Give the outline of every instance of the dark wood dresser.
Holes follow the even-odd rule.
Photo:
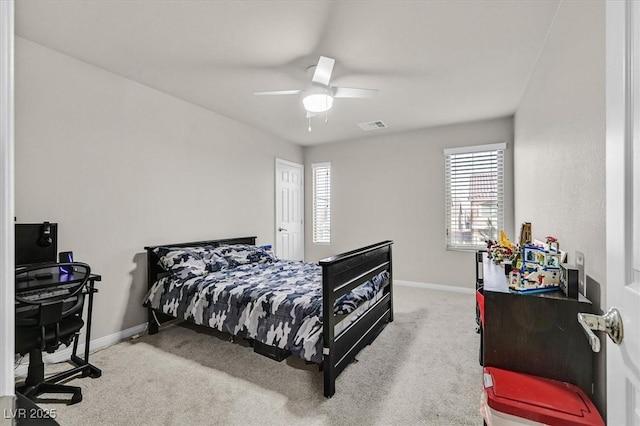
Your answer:
[[[479,253],[476,257],[476,271],[482,270],[482,277],[478,277],[478,285],[484,297],[484,320],[483,325],[481,362],[484,366],[493,367],[549,378],[574,384],[581,388],[590,398],[593,394],[593,353],[586,337],[577,319],[577,313],[582,312],[595,313],[591,301],[580,294],[578,299],[567,298],[560,290],[550,292],[530,294],[513,293],[509,290],[504,268],[491,262],[485,253]]]

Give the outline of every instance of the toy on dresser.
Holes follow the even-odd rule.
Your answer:
[[[500,264],[506,260],[508,261],[512,259],[518,248],[512,244],[508,239],[504,230],[500,230],[500,238],[496,241],[490,240],[486,241],[487,245],[487,254],[490,260],[491,260],[496,264]]]
[[[521,257],[515,267],[509,274],[509,288],[514,291],[521,292],[539,292],[557,290],[560,286],[560,280],[561,274],[560,265],[562,261],[563,253],[559,250],[557,240],[553,237],[547,237],[547,244],[527,244],[522,247]]]

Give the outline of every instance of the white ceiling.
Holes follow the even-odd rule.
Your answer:
[[[20,36],[295,143],[306,145],[356,138],[386,132],[397,132],[451,123],[512,115],[524,91],[560,0],[432,1],[167,1],[16,0],[16,34]],[[380,90],[378,97],[371,99],[337,99],[325,125],[323,117],[314,117],[310,134],[301,101],[298,96],[254,96],[253,91],[305,88],[310,80],[305,68],[316,63],[320,55],[336,58],[331,85],[338,86],[376,88]],[[382,119],[390,128],[365,133],[357,123]]]

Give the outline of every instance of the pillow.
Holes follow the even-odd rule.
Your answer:
[[[180,279],[187,279],[208,274],[208,266],[204,259],[204,254],[206,251],[199,247],[159,247],[154,249],[154,252],[159,258],[158,264],[171,274]]]
[[[216,272],[230,267],[228,260],[220,254],[212,247],[209,252],[205,255],[203,259],[206,263],[208,272]]]
[[[218,246],[215,251],[227,260],[230,269],[241,265],[252,264],[269,263],[274,261],[274,256],[269,252],[263,248],[244,244],[239,244],[235,245]]]
[[[169,272],[175,275],[179,278],[190,278],[194,276],[200,276],[212,272],[216,272],[229,267],[228,261],[216,251],[214,246],[199,246],[197,247],[159,247],[153,250],[159,257],[159,265]]]
[[[194,256],[198,256],[205,262],[206,268],[208,272],[216,272],[229,267],[228,261],[216,251],[216,246],[198,246],[196,247],[189,247],[188,249]]]

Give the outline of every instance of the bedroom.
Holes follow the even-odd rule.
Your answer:
[[[82,8],[70,1],[63,4],[16,1],[15,80],[15,215],[19,222],[56,221],[60,226],[59,247],[73,250],[104,277],[96,303],[94,339],[142,332],[146,314],[139,304],[145,292],[145,245],[256,234],[259,244],[274,243],[274,157],[305,165],[305,260],[313,261],[383,239],[394,239],[395,280],[471,290],[473,281],[472,254],[444,250],[443,148],[505,141],[508,145],[505,229],[512,237],[522,221],[532,221],[535,235],[556,235],[569,253],[584,252],[591,286],[604,290],[607,275],[605,242],[605,2],[542,2],[531,45],[522,47],[517,90],[509,91],[511,107],[488,112],[490,95],[470,87],[451,102],[474,106],[458,117],[395,133],[397,122],[377,115],[368,100],[352,101],[343,116],[337,107],[327,124],[315,119],[309,136],[303,111],[284,99],[251,99],[251,108],[240,103],[254,91],[284,88],[304,82],[306,62],[292,64],[285,70],[301,69],[293,78],[274,65],[322,54],[335,56],[345,78],[350,65],[360,76],[343,84],[359,87],[393,87],[397,65],[378,59],[378,75],[368,75],[366,68],[377,57],[356,52],[357,44],[341,43],[337,21],[333,33],[321,27],[332,16],[360,16],[355,4],[317,2],[301,8],[299,21],[295,12],[271,5],[250,14],[247,24],[228,10],[214,21],[230,34],[214,32],[209,40],[184,51],[208,51],[183,70],[183,56],[161,57],[159,62],[137,60],[136,49],[157,46],[156,36],[174,53],[198,40],[178,38],[167,15],[158,15],[146,28],[133,25],[144,9],[118,10]],[[311,242],[310,164],[330,160],[334,182],[331,245],[316,245]],[[249,68],[241,71],[256,78],[273,77],[269,85],[246,87],[246,93],[223,97],[230,111],[247,110],[242,120],[231,119],[211,100],[225,83],[206,79],[231,78],[239,63]],[[557,191],[528,195],[528,175],[540,170],[560,176]],[[277,41],[287,36],[275,30],[289,16],[301,35],[285,44],[261,37],[260,28],[271,28]],[[442,87],[423,109],[405,109],[407,122],[414,115],[434,116],[439,104],[449,104]],[[391,128],[365,135],[355,125],[361,121],[385,119]],[[254,123],[272,121],[300,139],[293,141],[243,121]],[[435,49],[442,40],[403,40],[408,52]],[[502,30],[517,32],[523,21],[523,5],[517,21],[503,21]],[[354,130],[346,138],[331,134],[348,118]],[[254,25],[253,37],[240,39],[233,26]],[[600,363],[599,405],[604,401],[604,359]],[[471,25],[469,13],[458,18],[455,28]],[[180,95],[191,79],[202,83]],[[473,73],[487,75],[491,70],[470,67]],[[399,43],[386,43],[387,57]],[[430,98],[421,85],[414,95]],[[457,71],[465,68],[464,58],[457,58]],[[226,68],[213,78],[210,67]],[[125,67],[110,69],[109,58]],[[334,143],[316,143],[329,134]],[[375,41],[390,35],[379,30]],[[162,81],[172,81],[175,87],[162,86]],[[510,38],[498,37],[507,47]],[[116,25],[128,13],[132,18]],[[190,26],[177,19],[182,30]],[[214,62],[222,55],[227,63]],[[205,29],[195,26],[192,34]]]

